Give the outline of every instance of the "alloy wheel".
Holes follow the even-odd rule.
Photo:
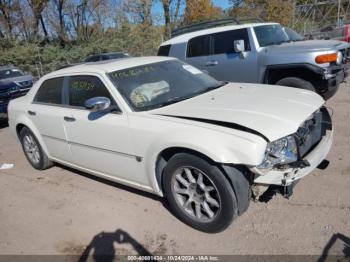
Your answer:
[[[203,172],[193,167],[181,167],[175,171],[172,177],[172,190],[176,200],[179,205],[183,210],[188,215],[193,219],[199,222],[210,222],[214,220],[221,208],[221,203],[219,193],[211,179]]]
[[[29,134],[26,134],[23,138],[23,142],[24,150],[27,156],[34,164],[38,164],[40,161],[40,154],[39,147],[33,136]]]

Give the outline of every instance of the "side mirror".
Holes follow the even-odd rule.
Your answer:
[[[85,107],[91,111],[94,112],[102,111],[107,109],[110,107],[111,103],[110,99],[105,97],[93,97],[95,98],[91,98],[85,101]]]
[[[243,53],[245,50],[245,44],[244,40],[235,40],[234,43],[234,51],[237,53]]]

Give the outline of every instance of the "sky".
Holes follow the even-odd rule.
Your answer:
[[[218,6],[222,8],[223,9],[227,9],[230,5],[228,0],[214,0],[212,1],[215,6]]]
[[[153,15],[159,16],[162,21],[163,15],[163,11],[161,1],[155,1],[155,5],[153,7]],[[212,0],[212,1],[214,5],[223,8],[221,9],[226,9],[231,6],[230,5],[229,0]],[[182,4],[182,8],[184,7]]]

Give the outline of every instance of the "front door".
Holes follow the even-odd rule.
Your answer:
[[[134,155],[134,151],[130,139],[130,134],[128,118],[126,112],[92,112],[84,108],[84,104],[87,99],[95,97],[108,97],[113,105],[117,105],[115,101],[99,76],[91,75],[70,76],[66,87],[68,98],[68,107],[64,119],[64,124],[67,134],[68,141],[72,154],[72,162],[78,166],[102,173],[104,175],[111,176],[145,185],[146,179],[141,175],[138,157]]]
[[[222,81],[237,82],[254,83],[258,82],[258,76],[257,53],[251,50],[251,47],[247,29],[238,29],[234,30],[216,33],[211,35],[211,54],[207,63],[207,70],[211,76]],[[245,52],[242,54],[234,52],[234,40],[244,40],[245,44]]]

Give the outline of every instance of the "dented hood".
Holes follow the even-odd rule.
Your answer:
[[[314,112],[323,105],[324,101],[320,96],[315,93],[310,91],[287,87],[255,84],[230,83],[222,87],[206,93],[174,104],[150,111],[153,114],[189,119],[195,121],[212,120],[211,124],[220,123],[230,123],[251,129],[265,136],[268,140],[272,141],[296,132],[299,126]]]

